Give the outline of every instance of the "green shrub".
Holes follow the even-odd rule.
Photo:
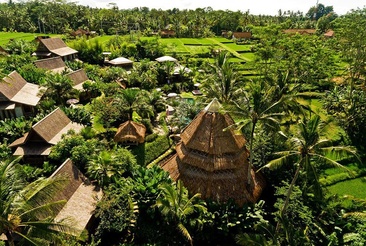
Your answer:
[[[165,135],[161,136],[159,136],[152,142],[146,142],[133,148],[131,148],[131,151],[136,157],[138,165],[145,166],[147,165],[157,158],[167,150],[170,148],[170,139]]]
[[[151,134],[145,137],[145,141],[148,142],[153,142],[158,136],[158,134],[154,133]]]

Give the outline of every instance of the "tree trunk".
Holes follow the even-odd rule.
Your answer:
[[[247,171],[247,181],[248,185],[251,185],[251,181],[252,177],[251,174],[251,170],[253,163],[253,145],[254,133],[256,124],[255,120],[252,124],[251,134],[250,141],[250,151],[249,149],[250,155],[250,159]]]
[[[10,246],[15,246],[14,239],[11,232],[10,231],[6,231],[5,233],[7,240],[7,244]]]

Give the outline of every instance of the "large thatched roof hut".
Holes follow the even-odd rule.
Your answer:
[[[93,226],[94,210],[95,210],[97,201],[101,199],[103,194],[101,189],[90,182],[72,162],[69,158],[51,175],[51,178],[62,178],[68,180],[67,185],[61,188],[53,198],[54,201],[66,200],[66,204],[57,211],[58,212],[54,220],[57,222],[66,221],[64,220],[71,222],[74,230],[73,234],[79,237],[84,229],[91,229]]]
[[[83,85],[86,81],[90,80],[89,79],[84,69],[78,69],[80,70],[73,71],[66,75],[72,82],[73,84],[73,88],[77,90],[82,91],[83,89]]]
[[[175,180],[181,179],[191,194],[201,193],[203,199],[211,199],[220,202],[225,202],[233,198],[237,204],[241,205],[245,203],[253,203],[257,201],[264,187],[264,180],[252,170],[250,183],[247,179],[249,151],[245,147],[246,140],[243,135],[238,135],[232,129],[228,128],[234,123],[229,114],[223,114],[219,112],[220,105],[215,98],[207,107],[198,114],[195,118],[181,133],[181,142],[177,144],[176,149],[177,153],[171,158],[162,164],[162,168],[170,173],[171,178]]]
[[[114,137],[114,141],[120,143],[133,145],[134,144],[136,145],[140,143],[143,143],[145,139],[146,127],[142,124],[134,122],[130,120],[126,122],[121,124],[118,129],[116,134]]]

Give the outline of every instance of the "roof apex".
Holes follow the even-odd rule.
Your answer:
[[[218,112],[221,107],[221,105],[218,100],[217,98],[214,98],[204,109],[205,112]]]

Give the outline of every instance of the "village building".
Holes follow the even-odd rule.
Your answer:
[[[163,38],[167,38],[174,37],[176,36],[176,32],[173,30],[163,29],[161,30],[160,31],[160,37]]]
[[[60,108],[57,108],[41,120],[32,126],[29,132],[9,145],[12,150],[14,150],[13,155],[16,156],[22,156],[24,161],[28,163],[32,163],[36,164],[41,163],[46,160],[51,151],[51,147],[57,144],[61,140],[63,135],[68,133],[68,131],[72,130],[76,132],[80,132],[83,127],[82,125],[72,122],[65,114]]]
[[[286,29],[282,31],[284,32],[283,33],[292,35],[296,34],[305,35],[312,35],[316,34],[316,29]]]
[[[52,58],[37,60],[38,61],[34,61],[35,66],[38,68],[44,69],[52,72],[62,74],[60,73],[66,72],[71,70],[66,66],[66,65],[64,61],[63,61],[61,57],[52,57]]]
[[[255,203],[259,198],[265,185],[265,182],[261,175],[257,173],[251,168],[250,175],[248,175],[248,165],[250,165],[248,160],[250,153],[245,147],[246,141],[243,135],[238,135],[233,129],[227,128],[235,123],[228,113],[223,114],[219,112],[221,106],[215,98],[205,109],[198,113],[191,123],[180,134],[181,140],[176,147],[176,154],[165,162],[161,164],[162,168],[170,173],[170,177],[174,180],[181,180],[191,194],[200,193],[203,199],[211,199],[218,202],[226,202],[232,198],[238,205],[242,205],[246,203]]]
[[[71,234],[79,237],[84,230],[92,231],[95,226],[95,221],[94,212],[96,207],[96,203],[101,200],[103,195],[102,190],[85,177],[83,173],[74,165],[70,159],[67,159],[49,178],[55,178],[66,179],[67,184],[58,191],[53,198],[54,203],[55,202],[65,199],[66,203],[56,211],[58,213],[53,220],[58,223],[65,221],[71,223],[73,230]]]
[[[87,81],[89,81],[89,79],[84,69],[80,69],[75,71],[74,71],[66,75],[72,82],[73,84],[73,88],[79,91],[83,91],[83,84]]]
[[[130,120],[129,121],[122,123],[119,127],[114,137],[114,141],[120,143],[127,145],[137,145],[143,143],[144,143],[145,139],[146,128],[143,124],[135,122],[134,122]]]
[[[233,32],[232,35],[232,39],[240,41],[244,40],[248,40],[252,38],[252,33],[250,32]]]
[[[44,88],[43,88],[38,85],[27,82],[20,74],[14,71],[8,75],[9,76],[4,77],[0,83],[0,119],[3,120],[7,118],[15,118],[23,116],[27,117],[32,116],[35,112],[35,107],[39,102],[42,96]]]
[[[43,59],[52,57],[56,57],[60,56],[64,61],[71,61],[77,58],[77,55],[78,51],[71,48],[67,46],[61,38],[48,38],[42,39],[44,38],[40,39],[39,40],[39,41],[37,49],[32,55],[36,56],[40,59]]]

